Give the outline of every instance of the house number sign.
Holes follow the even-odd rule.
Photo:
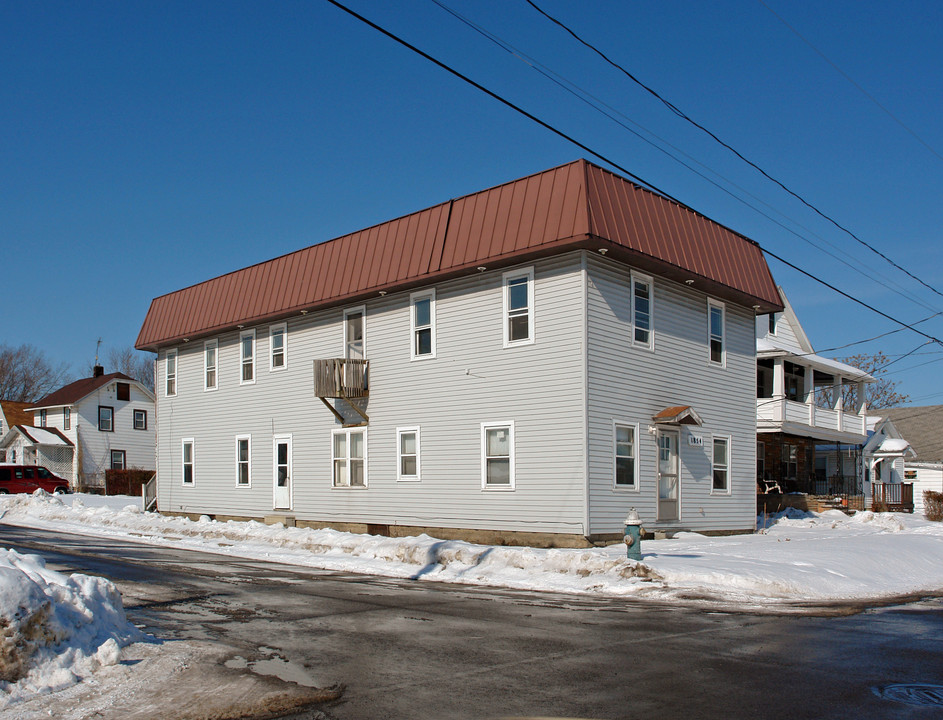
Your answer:
[[[688,445],[691,446],[702,447],[704,444],[703,436],[699,435],[689,434],[688,437]]]

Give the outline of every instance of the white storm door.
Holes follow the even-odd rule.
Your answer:
[[[274,509],[291,509],[292,455],[291,440],[290,436],[276,436],[273,443],[274,457],[273,479],[274,485],[274,498],[273,505]]]
[[[660,430],[658,437],[658,505],[657,520],[677,520],[679,516],[679,435],[678,431]]]

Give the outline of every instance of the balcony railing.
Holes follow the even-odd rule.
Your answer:
[[[338,358],[318,359],[314,361],[314,376],[315,396],[321,398],[348,399],[366,397],[368,393],[368,360],[358,360]]]
[[[872,483],[872,506],[877,503],[883,504],[889,511],[898,512],[914,512],[913,483]]]
[[[757,420],[775,423],[791,422],[824,429],[840,431],[862,435],[866,435],[865,416],[830,408],[824,408],[811,404],[789,400],[784,398],[757,398]]]

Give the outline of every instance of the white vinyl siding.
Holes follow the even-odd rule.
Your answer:
[[[504,320],[504,338],[503,343],[505,347],[533,343],[535,338],[534,327],[534,269],[530,267],[503,273]]]
[[[218,341],[213,340],[204,342],[204,391],[216,390],[218,386]]]
[[[436,354],[435,309],[435,289],[426,291],[413,293],[410,295],[411,345],[411,358],[415,360],[420,359],[434,358]]]
[[[270,371],[280,371],[287,368],[287,326],[284,322],[270,327],[269,331],[270,361]]]
[[[240,333],[240,384],[251,384],[255,383],[255,356],[256,334],[254,329]]]
[[[418,427],[410,428],[397,428],[397,481],[417,481],[421,480],[420,449],[420,431]]]

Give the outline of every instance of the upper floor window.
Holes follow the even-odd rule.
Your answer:
[[[42,408],[39,412],[39,427],[47,427],[47,410]]]
[[[98,429],[101,431],[110,432],[114,432],[114,411],[113,407],[103,406],[99,406],[98,411]]]
[[[708,303],[709,319],[709,350],[710,362],[725,365],[725,312],[724,305],[709,299]]]
[[[730,491],[729,482],[729,438],[723,437],[713,437],[713,456],[712,467],[713,471],[712,492],[726,493]]]
[[[270,370],[274,371],[284,369],[287,365],[287,325],[284,323],[271,326],[269,331],[270,339]]]
[[[63,408],[63,429],[67,430],[71,429],[71,408]]]
[[[397,451],[398,457],[397,480],[404,481],[420,481],[420,460],[419,427],[415,428],[403,428],[397,429]]]
[[[364,430],[356,430],[348,429],[334,431],[332,446],[333,482],[334,487],[366,487],[366,435]]]
[[[254,363],[255,365],[255,330],[249,330],[240,333],[240,347],[241,367],[240,384],[249,384],[255,382]]]
[[[768,331],[770,335],[775,335],[777,330],[777,324],[778,316],[775,312],[768,315],[769,320]]]
[[[218,340],[211,340],[204,343],[204,390],[215,390],[218,386]]]
[[[361,360],[365,359],[365,338],[364,307],[352,309],[344,311],[345,353],[345,358],[352,360]]]
[[[482,488],[487,489],[514,489],[515,479],[514,456],[513,421],[502,423],[482,423],[481,427],[482,437]]]
[[[116,396],[117,400],[122,401],[130,401],[130,383],[117,382],[116,385]]]
[[[428,291],[414,293],[410,295],[411,313],[411,328],[412,340],[411,355],[412,359],[429,358],[435,357],[435,289]]]
[[[138,430],[147,430],[147,411],[143,409],[135,409],[133,415],[133,429]]]
[[[632,425],[615,424],[614,429],[615,451],[615,472],[614,483],[617,488],[624,488],[635,489],[637,476],[636,427]]]
[[[633,343],[651,348],[653,344],[652,323],[652,282],[650,278],[632,273],[632,306],[633,328]]]
[[[165,396],[176,396],[177,358],[177,350],[172,350],[167,352],[165,363]]]
[[[504,337],[504,346],[530,343],[534,342],[533,313],[534,300],[533,279],[534,275],[533,268],[522,269],[503,273]]]

